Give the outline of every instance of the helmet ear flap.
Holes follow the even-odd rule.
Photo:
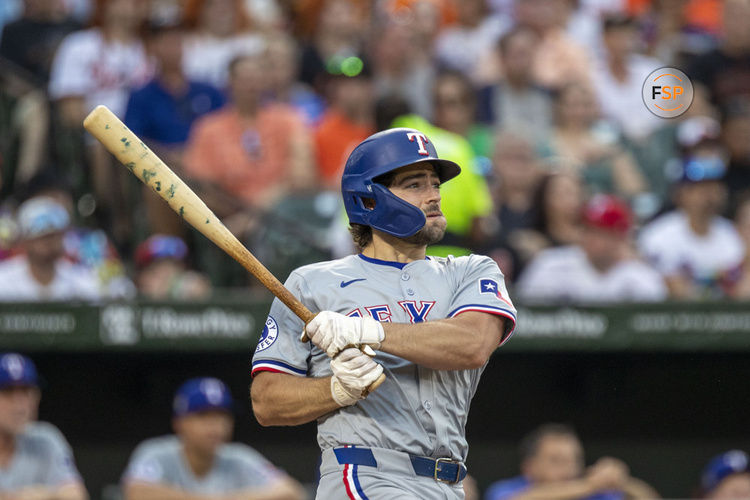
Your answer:
[[[426,220],[424,212],[419,208],[394,195],[388,188],[378,184],[372,184],[371,186],[374,197],[375,207],[365,214],[366,224],[376,229],[398,237],[406,237],[414,234],[424,227]]]

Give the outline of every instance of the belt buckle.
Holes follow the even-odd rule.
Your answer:
[[[434,477],[435,480],[449,484],[457,484],[460,480],[460,475],[461,471],[460,462],[453,460],[449,458],[438,458],[435,460]],[[449,463],[456,464],[456,469],[457,471],[455,480],[452,481],[439,478],[438,476],[439,466],[440,463]]]

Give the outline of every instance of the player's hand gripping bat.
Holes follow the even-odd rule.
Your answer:
[[[84,127],[98,140],[129,170],[145,184],[152,188],[176,212],[186,221],[218,246],[253,275],[284,304],[306,324],[315,316],[269,271],[255,257],[225,226],[195,193],[152,151],[105,106],[99,105],[84,119]],[[369,392],[375,390],[385,379],[385,375],[381,375],[369,388]]]

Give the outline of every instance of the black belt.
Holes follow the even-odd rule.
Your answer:
[[[433,458],[409,455],[410,460],[415,474],[451,484],[456,484],[465,478],[467,473],[467,469],[461,462],[447,458]],[[367,448],[349,447],[347,448],[337,448],[333,450],[340,464],[362,465],[376,467],[377,462],[371,450]]]

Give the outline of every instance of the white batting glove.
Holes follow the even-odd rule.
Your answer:
[[[336,403],[343,407],[349,406],[366,397],[369,392],[368,388],[379,378],[383,371],[383,367],[359,349],[350,347],[340,352],[330,363],[333,374],[331,381],[331,394]]]
[[[305,327],[305,332],[314,344],[327,353],[330,357],[334,357],[345,348],[354,346],[359,347],[368,345],[375,349],[379,349],[381,342],[386,338],[382,325],[372,318],[348,317],[332,311],[323,311],[316,315]]]

